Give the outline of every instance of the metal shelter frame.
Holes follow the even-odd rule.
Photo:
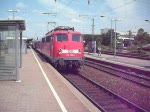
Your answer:
[[[22,31],[26,29],[25,25],[25,21],[23,20],[0,20],[0,32],[7,31],[9,32],[11,30],[15,31],[14,35],[15,39],[14,38],[15,44],[14,46],[15,50],[15,71],[16,69],[15,79],[16,81],[20,81],[19,78],[19,67],[23,66],[22,65],[22,49],[19,48],[21,48],[22,44]],[[9,27],[11,26],[15,28],[16,29],[10,29]],[[20,43],[19,42],[18,40],[20,40]],[[17,54],[21,53],[20,54],[20,55]],[[19,38],[20,36],[20,39]],[[20,50],[20,53],[19,51]]]

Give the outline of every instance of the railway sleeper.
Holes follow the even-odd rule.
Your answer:
[[[105,106],[115,104],[121,104],[121,102],[117,100],[108,100],[110,101],[105,101],[101,102],[103,101],[98,102],[100,105]]]
[[[72,81],[71,82],[73,83],[80,86],[83,85],[85,85],[86,86],[84,82],[80,82],[76,80]]]
[[[91,91],[86,91],[86,93],[93,96],[94,97],[100,98],[103,97],[110,97],[110,96],[104,93],[93,92]]]
[[[72,83],[78,86],[82,86],[87,87],[91,85],[87,85],[86,82],[82,81],[84,82],[80,82],[76,80],[70,82],[72,82]]]
[[[87,84],[86,82],[82,82],[78,83],[73,83],[77,86],[83,87],[86,88],[90,88],[88,89],[92,88],[92,85],[91,84]]]
[[[137,112],[135,110],[131,109],[122,109],[120,110],[121,109],[113,111],[107,111],[110,112]]]
[[[103,91],[101,92],[100,90],[99,88],[93,88],[91,85],[90,89],[88,86],[87,89],[88,87],[88,91],[94,92],[98,92],[99,94],[99,92],[103,93],[102,92],[105,93]],[[85,87],[85,89],[86,89],[86,88]]]
[[[102,106],[105,110],[110,111],[108,110],[114,111],[118,110],[129,109],[126,105],[122,104],[114,104],[112,105]],[[126,112],[127,112],[127,111],[126,110]]]
[[[93,98],[95,99],[100,99],[100,100],[103,99],[105,97],[105,100],[106,98],[109,99],[109,97],[103,94],[102,95],[100,95],[97,93],[97,94],[87,94]],[[107,97],[108,97],[108,98]]]
[[[90,84],[86,82],[78,82],[80,83],[75,83],[75,85],[82,87],[89,88],[89,89],[94,87]]]
[[[85,82],[83,85],[82,83],[80,84],[73,83],[75,86],[81,88],[83,90],[84,90],[91,91],[89,90],[93,87],[90,85],[85,85]]]
[[[100,91],[97,89],[93,89],[92,87],[88,88],[90,87],[83,88],[85,87],[81,88],[84,89],[88,91],[95,92],[93,93]]]
[[[82,89],[87,89],[91,91],[99,91],[99,88],[95,87],[90,86],[92,87],[87,86],[83,86]]]
[[[113,100],[115,99],[111,97],[95,97],[95,101],[100,103],[101,102]]]
[[[81,87],[79,88],[83,90],[87,93],[91,93],[96,94],[94,93],[103,94],[105,93],[98,90],[92,90],[92,88],[85,87]]]
[[[98,101],[101,100],[99,101],[103,100],[101,101],[106,101],[112,98],[106,97],[106,95],[93,94],[90,94],[89,96]],[[105,97],[105,98],[104,99],[104,97]]]

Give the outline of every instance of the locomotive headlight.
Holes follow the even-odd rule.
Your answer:
[[[79,48],[78,53],[81,54],[81,49],[80,50]]]
[[[62,49],[60,47],[59,52],[60,56],[62,53]]]

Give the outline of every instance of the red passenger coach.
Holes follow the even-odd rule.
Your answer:
[[[43,54],[50,59],[50,60],[55,67],[61,69],[65,68],[76,69],[83,65],[84,63],[84,44],[83,40],[82,35],[80,32],[74,31],[74,28],[72,28],[64,26],[60,26],[51,31],[46,34],[45,37],[42,38],[41,47],[41,53]]]
[[[34,48],[39,52],[41,52],[41,41],[37,41],[33,43],[33,48]]]

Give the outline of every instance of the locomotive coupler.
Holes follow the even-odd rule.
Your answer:
[[[60,66],[65,66],[65,63],[63,59],[59,59],[59,61],[58,62]]]

